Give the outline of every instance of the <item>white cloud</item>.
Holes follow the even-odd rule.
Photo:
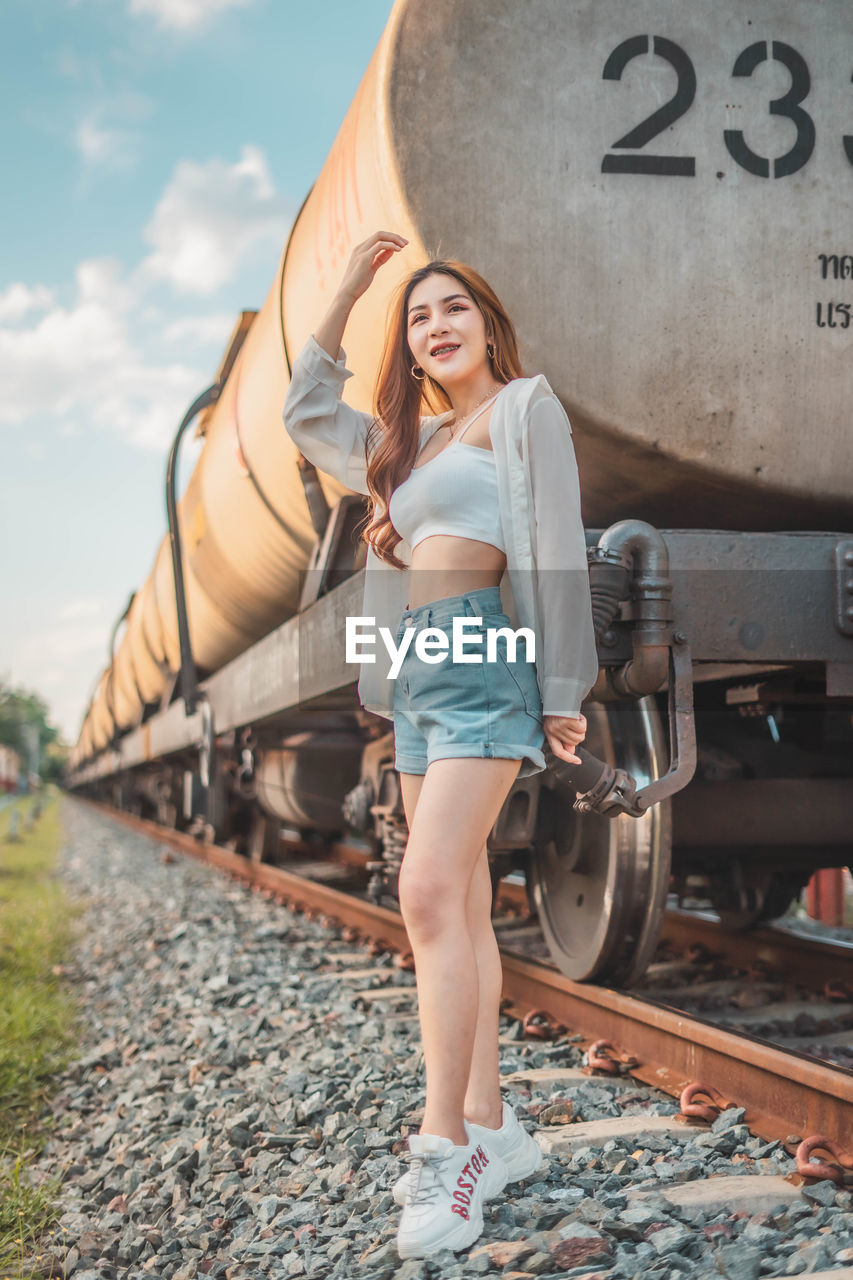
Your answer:
[[[40,285],[31,287],[21,282],[10,284],[0,295],[0,324],[18,320],[31,311],[44,309],[52,305],[55,296],[52,290]]]
[[[105,128],[99,122],[97,113],[92,113],[83,119],[75,129],[74,140],[76,148],[84,160],[91,165],[106,165],[114,167],[128,162],[132,157],[135,145],[131,135],[122,130]]]
[[[95,597],[78,597],[58,607],[56,617],[61,622],[75,622],[81,619],[106,616],[107,603],[103,598]]]
[[[189,402],[206,383],[204,373],[179,363],[159,363],[143,354],[132,341],[130,332],[134,294],[114,260],[103,259],[81,262],[76,271],[77,297],[71,306],[54,305],[38,322],[27,328],[0,328],[0,379],[5,389],[0,404],[0,422],[17,424],[32,418],[59,417],[68,425],[79,421],[119,432],[137,446],[161,450],[168,445]]]
[[[262,247],[271,251],[283,244],[292,212],[277,194],[262,150],[248,145],[242,148],[240,159],[233,165],[218,159],[202,163],[184,161],[178,164],[143,234],[153,250],[141,269],[152,277],[168,281],[180,292],[210,295],[233,277],[252,252]]]
[[[99,621],[86,623],[72,622],[57,626],[50,634],[43,637],[39,655],[45,660],[59,661],[71,659],[94,652],[102,652],[106,657],[110,628],[115,620],[105,613]]]
[[[83,711],[88,705],[97,679],[107,661],[107,649],[111,628],[118,614],[118,604],[111,610],[107,601],[102,601],[98,609],[87,610],[84,615],[55,619],[50,626],[31,628],[12,641],[11,666],[15,683],[40,692],[48,700],[50,717],[71,744],[77,742]]]
[[[73,133],[73,145],[88,168],[126,169],[134,165],[138,159],[142,138],[137,126],[152,114],[154,103],[148,96],[126,88],[121,92],[109,95],[91,107],[77,124]],[[125,127],[126,123],[135,127]]]
[[[130,0],[130,13],[153,16],[161,27],[182,30],[186,30],[197,27],[206,21],[229,9],[247,7],[253,0]]]
[[[163,337],[167,342],[188,343],[198,347],[214,346],[223,350],[238,318],[233,312],[186,317],[179,319],[169,324],[163,332]]]
[[[161,452],[168,447],[188,404],[208,383],[216,362],[208,353],[222,354],[237,313],[219,308],[200,314],[182,314],[173,297],[167,304],[152,287],[163,279],[177,290],[209,295],[233,277],[258,269],[268,278],[287,231],[289,214],[272,181],[263,152],[246,145],[238,161],[180,162],[166,186],[145,232],[153,251],[129,274],[118,260],[103,258],[82,261],[76,268],[74,295],[70,302],[42,284],[13,283],[0,293],[0,424],[51,423],[52,429],[69,435],[101,428],[120,434],[132,445]]]

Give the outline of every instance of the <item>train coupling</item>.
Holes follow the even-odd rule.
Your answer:
[[[571,765],[558,759],[547,744],[544,751],[549,770],[578,793],[573,804],[574,810],[584,815],[593,812],[608,816],[615,816],[620,813],[626,813],[640,817],[643,811],[636,802],[638,786],[633,776],[623,769],[609,765],[581,746],[575,749],[581,760],[581,765]]]
[[[546,763],[558,779],[574,789],[578,793],[572,807],[582,815],[594,812],[611,817],[623,813],[639,818],[655,803],[673,794],[687,785],[695,773],[697,754],[692,699],[692,663],[686,638],[679,632],[668,651],[669,673],[667,690],[669,733],[669,766],[661,777],[641,784],[627,771],[600,759],[583,747],[576,748],[581,764],[570,764],[555,757],[546,741],[545,749]]]

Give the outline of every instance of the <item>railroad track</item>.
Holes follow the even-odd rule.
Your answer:
[[[517,886],[501,886],[517,914],[495,922],[503,957],[505,1010],[522,1020],[525,1034],[546,1040],[566,1033],[589,1050],[590,1073],[614,1076],[627,1075],[681,1099],[688,1089],[705,1108],[706,1120],[715,1118],[719,1104],[744,1108],[744,1122],[752,1133],[768,1141],[780,1141],[790,1153],[799,1152],[798,1167],[805,1174],[810,1151],[825,1155],[821,1176],[847,1181],[841,1153],[853,1153],[853,1070],[778,1045],[676,1006],[676,994],[660,986],[664,976],[681,975],[677,992],[691,994],[702,983],[689,981],[690,966],[718,957],[740,967],[741,981],[753,982],[774,968],[793,973],[816,989],[853,980],[853,949],[839,944],[828,946],[780,930],[760,929],[751,934],[729,934],[707,918],[686,913],[669,913],[663,931],[663,944],[682,955],[651,964],[644,988],[629,992],[572,982],[549,964],[520,950],[534,933]],[[87,801],[119,822],[212,865],[277,898],[292,909],[325,918],[378,949],[398,951],[404,965],[409,943],[399,913],[339,887],[357,872],[367,857],[354,846],[339,846],[333,863],[302,862],[301,871],[311,870],[314,879],[288,868],[260,862],[148,821]],[[834,993],[839,1001],[852,992],[839,985]],[[819,1138],[837,1144],[834,1159],[829,1148]]]

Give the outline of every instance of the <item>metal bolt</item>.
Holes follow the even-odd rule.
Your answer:
[[[853,605],[849,605],[845,611],[845,616],[853,622]]]
[[[677,644],[683,644],[687,642],[687,634],[679,630],[673,632],[673,641]]]
[[[846,566],[853,566],[853,549],[845,551],[843,559]]]
[[[608,647],[613,647],[617,641],[616,633],[611,630],[607,630],[602,634],[601,641],[602,645]]]
[[[853,594],[853,577],[851,577],[846,580],[845,584],[845,588],[848,593]]]

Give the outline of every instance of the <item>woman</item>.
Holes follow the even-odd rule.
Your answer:
[[[499,1094],[498,1036],[501,966],[492,923],[487,837],[515,780],[545,768],[544,739],[557,757],[571,763],[587,728],[579,707],[598,675],[575,460],[568,419],[544,378],[522,377],[513,326],[491,288],[471,269],[455,262],[432,262],[407,278],[392,310],[372,416],[355,411],[339,400],[347,372],[340,346],[351,309],[382,267],[409,242],[394,233],[380,231],[355,249],[331,308],[296,362],[284,409],[285,428],[309,460],[372,499],[364,611],[397,624],[390,669],[378,653],[363,663],[358,692],[364,706],[394,719],[396,757],[409,833],[399,880],[399,900],[415,960],[426,1077],[426,1104],[420,1133],[409,1138],[411,1169],[393,1188],[403,1211],[397,1237],[401,1257],[424,1257],[442,1248],[465,1249],[483,1232],[482,1202],[540,1166],[540,1151]],[[513,628],[499,589],[508,577],[511,609],[535,643],[535,655],[521,643],[514,654],[500,628]],[[469,640],[464,650],[454,649],[454,623]],[[424,406],[445,411],[422,417]]]

